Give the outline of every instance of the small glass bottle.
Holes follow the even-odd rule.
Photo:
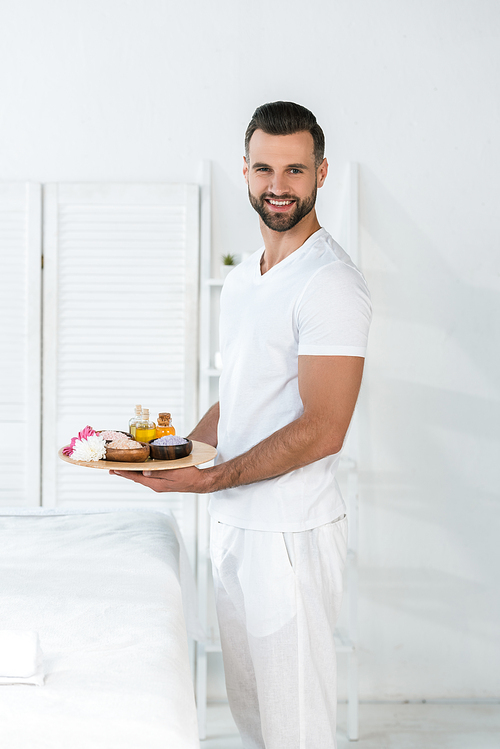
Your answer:
[[[148,442],[156,438],[156,427],[155,423],[149,420],[149,409],[143,409],[140,420],[136,422],[135,433],[135,439],[140,442]]]
[[[135,414],[129,421],[129,432],[134,438],[135,436],[136,422],[140,420],[142,412],[142,405],[135,405]]]
[[[156,429],[156,434],[157,438],[168,435],[175,435],[175,429],[172,425],[171,413],[158,413],[158,421]]]

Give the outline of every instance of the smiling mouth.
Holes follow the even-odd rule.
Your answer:
[[[275,211],[284,211],[288,209],[292,205],[296,202],[290,199],[282,199],[280,200],[268,198],[264,201]]]

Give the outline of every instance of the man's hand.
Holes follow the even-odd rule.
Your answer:
[[[110,474],[119,476],[143,485],[157,492],[209,493],[214,490],[211,485],[209,474],[206,469],[200,470],[194,466],[188,468],[159,471],[109,471]],[[217,428],[219,417],[219,404],[215,403],[209,410],[189,435],[190,439],[206,443],[217,447]]]
[[[193,467],[173,469],[161,471],[110,471],[110,474],[120,476],[141,484],[151,489],[156,492],[171,492],[206,493],[211,491],[210,483],[204,475],[207,470],[201,470],[193,466]]]

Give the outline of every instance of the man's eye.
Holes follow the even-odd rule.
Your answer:
[[[259,168],[255,171],[260,172],[265,172],[269,171],[269,169],[264,167],[260,168]]]
[[[293,168],[295,169],[290,169],[291,173],[296,174],[301,174],[303,170],[297,169]]]

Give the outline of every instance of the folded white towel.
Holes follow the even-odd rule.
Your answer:
[[[34,631],[8,630],[0,630],[0,684],[26,684],[43,685],[44,677],[42,665],[43,656],[40,646],[38,633]]]

